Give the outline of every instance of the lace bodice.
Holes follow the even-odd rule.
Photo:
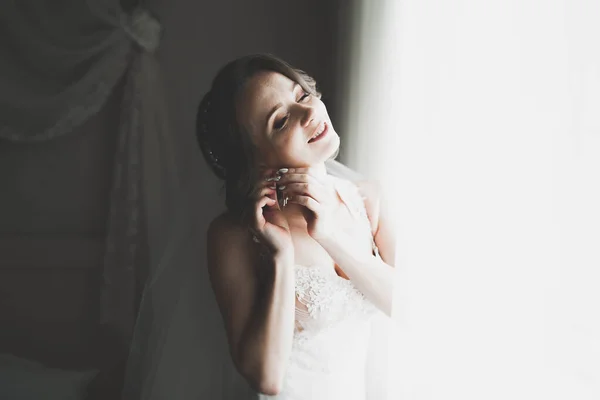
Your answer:
[[[374,306],[354,285],[351,281],[339,276],[331,266],[313,265],[309,266],[295,265],[296,312],[296,335],[298,339],[302,339],[302,332],[309,332],[315,334],[322,330],[353,318],[362,319],[374,310]],[[350,229],[359,230],[361,234],[371,237],[370,224],[364,205],[364,200],[355,185],[348,181],[337,178],[331,177],[338,193],[352,215]],[[378,253],[374,241],[372,241],[374,254]]]
[[[302,332],[309,332],[313,334],[351,318],[362,318],[373,310],[373,306],[357,288],[348,280],[341,277],[330,267],[296,265],[295,269],[297,302],[296,303],[296,335],[300,337]]]
[[[283,390],[276,396],[261,396],[260,399],[294,400],[365,400],[365,373],[370,327],[370,318],[377,313],[377,309],[355,286],[353,282],[338,275],[332,265],[295,265],[295,288],[296,294],[295,327],[292,351],[286,373]],[[356,186],[351,182],[332,177],[339,195],[350,211],[351,218],[347,227],[340,225],[340,229],[353,230],[358,246],[366,246],[365,241],[371,239],[374,254],[379,255],[372,239],[371,229],[362,198]]]

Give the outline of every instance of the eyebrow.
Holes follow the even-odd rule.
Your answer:
[[[267,129],[269,129],[270,125],[270,122],[273,117],[273,116],[278,109],[284,105],[282,103],[278,103],[271,109],[267,115],[266,124]],[[292,88],[292,93],[296,88],[297,86],[301,86],[296,82],[294,82]]]

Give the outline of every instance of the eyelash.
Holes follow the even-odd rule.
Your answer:
[[[289,118],[289,113],[285,116],[279,121],[274,125],[275,130],[280,131],[284,129],[287,125],[287,121]],[[303,94],[297,102],[301,102],[310,96],[310,93],[306,92],[303,92]],[[281,127],[277,127],[277,126],[281,124]]]

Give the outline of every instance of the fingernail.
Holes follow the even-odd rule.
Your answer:
[[[265,180],[269,182],[275,181],[279,181],[281,178],[281,176],[277,176],[275,177],[270,177]]]
[[[286,173],[290,170],[287,168],[282,168],[278,170],[277,173],[280,174]]]
[[[278,187],[278,190],[282,190],[286,189],[286,185],[282,185]]]

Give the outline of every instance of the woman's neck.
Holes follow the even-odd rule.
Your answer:
[[[326,163],[320,163],[310,166],[311,172],[311,174],[316,177],[314,178],[321,179],[326,179],[327,177],[327,170],[325,164]]]

